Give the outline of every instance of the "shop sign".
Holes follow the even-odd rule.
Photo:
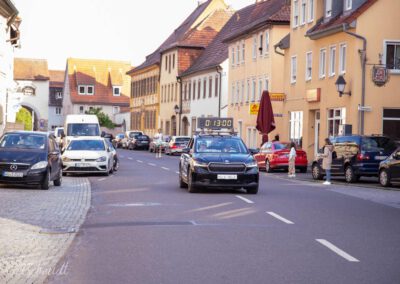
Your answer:
[[[374,65],[372,68],[372,80],[376,86],[380,87],[385,85],[387,83],[388,79],[388,73],[389,75],[388,69],[384,66]]]
[[[284,101],[286,97],[287,96],[283,93],[270,93],[270,100],[273,101]]]
[[[319,102],[320,100],[321,88],[316,88],[318,89],[311,89],[306,91],[306,98],[307,102]]]
[[[257,115],[258,113],[260,104],[258,103],[250,103],[249,108],[249,114],[252,115]]]

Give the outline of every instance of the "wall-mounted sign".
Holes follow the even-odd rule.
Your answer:
[[[359,111],[370,112],[372,111],[372,107],[370,106],[362,106],[358,105],[358,109]]]
[[[261,104],[257,103],[250,103],[249,106],[249,114],[252,115],[257,115],[259,110],[259,105]]]
[[[389,78],[389,74],[388,69],[384,66],[374,65],[372,68],[372,80],[376,86],[380,87],[385,85],[387,82]]]
[[[286,99],[286,95],[283,93],[270,93],[270,97],[271,101],[284,101]]]
[[[279,113],[274,113],[274,117],[283,117],[283,114]]]
[[[318,102],[320,101],[321,89],[322,88],[318,88],[316,89],[311,89],[306,91],[306,101],[309,102]]]

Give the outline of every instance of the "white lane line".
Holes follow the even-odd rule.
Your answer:
[[[236,195],[236,197],[246,202],[246,203],[253,204],[254,202],[250,200],[239,195]]]
[[[139,163],[143,163],[143,161],[139,160],[136,161]]]
[[[165,167],[160,167],[163,169],[169,171],[169,168]]]
[[[153,166],[153,167],[157,165],[153,163],[148,163],[148,165]]]
[[[131,157],[127,158],[130,160],[133,160],[133,158]]]
[[[294,224],[293,222],[273,212],[265,212],[268,214],[283,222],[287,224]]]
[[[103,181],[107,179],[105,178],[102,178],[98,179],[98,181]]]
[[[180,174],[179,171],[176,171],[176,174]]]
[[[344,258],[350,262],[359,262],[359,260],[355,258],[339,248],[334,245],[328,241],[324,239],[316,239],[316,241],[328,248],[340,256]]]

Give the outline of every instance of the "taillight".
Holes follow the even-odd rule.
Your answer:
[[[177,148],[177,145],[175,143],[171,145],[173,146],[170,148],[175,149]]]
[[[357,160],[361,161],[364,160],[369,160],[370,158],[370,156],[366,154],[359,153],[357,156]]]

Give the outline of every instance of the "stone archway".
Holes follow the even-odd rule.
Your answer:
[[[22,105],[19,111],[17,112],[16,117],[16,122],[19,123],[24,124],[24,129],[27,130],[38,131],[40,127],[39,122],[38,116],[36,111],[30,107],[25,105]]]

